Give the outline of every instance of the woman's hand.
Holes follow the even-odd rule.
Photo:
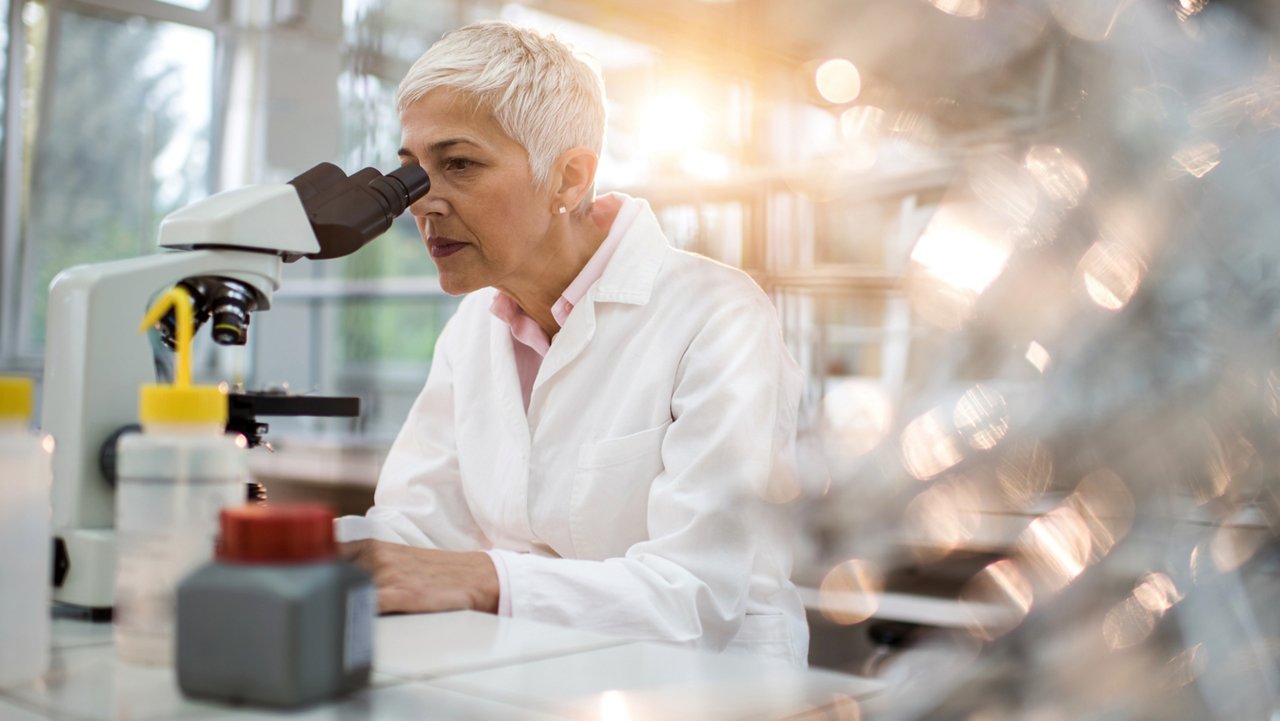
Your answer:
[[[344,558],[359,565],[372,575],[377,588],[380,613],[414,613],[459,610],[473,610],[496,613],[498,608],[499,584],[496,570],[489,556],[481,552],[457,552],[418,548],[375,540],[362,540],[339,545]]]

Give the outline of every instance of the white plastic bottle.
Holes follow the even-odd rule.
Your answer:
[[[191,301],[184,291],[176,288],[154,305],[142,327],[150,327],[172,304],[178,323],[178,367],[174,386],[151,385],[141,388],[139,414],[143,432],[122,437],[118,444],[116,504],[117,558],[115,593],[115,642],[118,655],[124,661],[153,665],[172,665],[174,646],[175,589],[184,576],[213,558],[221,508],[243,504],[248,476],[243,439],[225,434],[227,398],[219,387],[190,385]]]
[[[40,677],[48,668],[50,639],[51,527],[51,441],[28,428],[32,407],[32,381],[26,378],[0,377],[0,688],[26,683]]]

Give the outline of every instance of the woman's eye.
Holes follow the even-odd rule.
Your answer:
[[[449,158],[445,163],[446,170],[458,171],[459,170],[466,170],[473,166],[474,162],[468,159],[462,158]]]

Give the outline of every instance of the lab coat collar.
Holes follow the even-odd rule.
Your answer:
[[[669,247],[656,217],[647,201],[618,193],[626,204],[640,204],[639,210],[600,279],[588,297],[596,302],[610,302],[637,305],[644,305],[648,303],[658,274]]]
[[[600,279],[569,315],[544,358],[532,388],[528,417],[535,418],[541,406],[542,386],[582,353],[594,335],[596,326],[595,307],[596,303],[614,303],[644,305],[649,302],[656,279],[669,248],[655,215],[646,201],[622,195],[624,203],[637,203],[641,206]]]

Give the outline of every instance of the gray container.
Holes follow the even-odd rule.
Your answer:
[[[230,563],[220,555],[220,560],[204,565],[181,582],[177,590],[176,661],[179,686],[185,695],[198,698],[279,707],[296,707],[324,700],[367,686],[371,674],[373,627],[377,606],[375,587],[369,575],[355,566],[333,558],[303,563]]]

